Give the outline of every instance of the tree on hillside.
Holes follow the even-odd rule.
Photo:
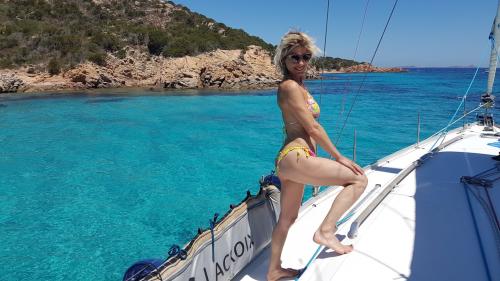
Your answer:
[[[130,0],[116,1],[112,0],[104,1],[98,4],[91,0],[62,0],[58,1],[16,0],[16,1],[0,1],[0,68],[8,68],[34,64],[48,64],[51,58],[56,58],[60,69],[73,66],[88,60],[102,65],[108,53],[124,56],[124,46],[132,46],[147,49],[151,55],[174,56],[195,55],[220,48],[225,49],[244,48],[249,45],[258,45],[270,51],[275,48],[258,37],[248,35],[244,30],[233,29],[170,1]]]

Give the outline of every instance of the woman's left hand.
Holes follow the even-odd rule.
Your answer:
[[[346,157],[342,156],[341,156],[337,158],[336,161],[350,169],[357,175],[362,175],[364,174],[364,170],[358,165],[354,162]]]

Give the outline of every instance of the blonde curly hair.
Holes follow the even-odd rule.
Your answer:
[[[284,76],[288,76],[288,70],[285,64],[285,59],[290,53],[293,49],[300,46],[305,48],[310,51],[313,56],[315,56],[321,52],[319,48],[315,44],[314,40],[308,35],[302,32],[296,31],[288,31],[282,38],[279,45],[277,46],[274,58],[273,60],[276,67]]]

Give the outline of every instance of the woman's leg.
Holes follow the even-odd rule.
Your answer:
[[[345,246],[335,237],[336,223],[344,212],[359,198],[365,189],[367,184],[367,179],[365,175],[356,175],[348,168],[333,160],[319,157],[306,157],[304,153],[300,152],[300,155],[296,157],[285,157],[280,163],[280,175],[289,180],[302,183],[321,186],[340,185],[344,186],[344,188],[335,199],[326,217],[314,235],[313,239],[317,243],[325,246],[341,254],[347,253],[352,251],[352,246]]]
[[[271,251],[271,256],[267,278],[268,281],[274,281],[283,278],[297,275],[299,271],[290,269],[283,269],[281,266],[281,255],[283,248],[289,229],[296,219],[300,208],[304,191],[304,184],[299,183],[284,179],[281,179],[281,201],[280,199],[281,209],[277,225],[275,227],[272,234]]]

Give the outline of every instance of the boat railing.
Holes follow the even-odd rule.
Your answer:
[[[417,118],[417,137],[416,146],[414,147],[419,148],[420,142],[420,129],[421,125],[420,120],[420,111],[418,111]]]
[[[442,140],[441,144],[437,147],[441,147],[448,131],[449,127],[453,125],[467,116],[483,107],[485,105],[480,105],[472,110],[466,113],[459,118],[453,121],[448,123],[448,125],[437,131],[427,139],[431,139],[437,136],[435,143],[430,147],[433,152],[435,149],[434,147],[440,139]],[[417,125],[416,144],[413,148],[421,148],[420,145],[421,121],[420,110],[417,115]],[[357,132],[354,128],[353,149],[353,161],[356,161],[357,147]],[[313,186],[312,197],[316,197],[320,192],[321,186]],[[378,162],[367,166],[372,167],[378,164]],[[464,130],[467,127],[465,123],[463,126]]]
[[[453,143],[464,138],[462,134],[443,143],[434,149],[430,152],[425,154],[415,161],[410,164],[410,165],[400,172],[399,172],[397,176],[386,185],[380,193],[363,211],[352,223],[350,229],[348,233],[348,237],[352,239],[356,237],[358,233],[359,228],[369,216],[380,204],[391,191],[404,179],[414,170],[419,166],[429,159],[436,153]]]

